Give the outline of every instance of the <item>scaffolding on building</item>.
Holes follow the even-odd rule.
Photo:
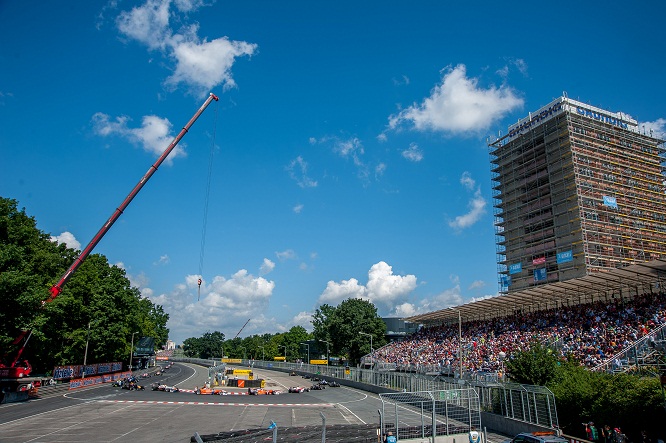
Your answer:
[[[614,114],[562,97],[513,126],[513,132],[490,142],[499,283],[500,293],[507,293],[610,271],[638,263],[666,258],[666,196],[664,192],[664,141],[638,131],[636,122],[621,114]]]

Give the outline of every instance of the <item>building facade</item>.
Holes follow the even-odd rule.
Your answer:
[[[560,97],[509,127],[507,135],[490,141],[497,254],[500,292],[513,292],[548,283],[564,281],[656,259],[666,259],[666,200],[663,163],[666,151],[663,141],[640,129],[637,121],[622,113],[614,113],[564,97]]]

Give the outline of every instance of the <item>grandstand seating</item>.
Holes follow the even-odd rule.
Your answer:
[[[462,327],[463,368],[467,372],[502,372],[504,361],[517,351],[526,350],[535,341],[551,346],[559,352],[562,357],[572,358],[587,368],[599,368],[614,362],[622,364],[615,356],[627,350],[642,339],[666,324],[666,293],[640,295],[632,299],[622,299],[519,314],[509,317],[463,322]],[[456,373],[459,364],[458,353],[458,323],[423,328],[403,341],[391,343],[377,350],[370,356],[372,360],[384,364],[393,364],[398,368],[413,368],[420,372],[426,372],[423,368],[437,368],[442,372]]]

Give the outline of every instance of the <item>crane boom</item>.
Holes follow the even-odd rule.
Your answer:
[[[248,319],[241,329],[238,332],[234,338],[234,339],[238,337],[242,331],[247,325],[251,319]]]
[[[63,286],[65,285],[72,275],[80,266],[117,220],[138,193],[157,170],[191,127],[205,110],[212,101],[219,101],[218,97],[211,92],[210,95],[170,144],[131,191],[123,201],[84,249],[55,285],[50,288],[50,294],[46,300],[42,301],[42,307],[56,299],[62,291]],[[23,352],[31,335],[31,331],[27,330],[22,332],[18,338],[14,340],[14,344],[18,344],[25,338],[24,342],[11,364],[10,368],[15,368],[20,359]],[[30,371],[30,367],[23,371],[26,376]]]
[[[90,242],[60,279],[50,290],[50,295],[42,304],[48,303],[54,300],[60,293],[64,285],[87,257],[116,221],[138,193],[152,176],[167,157],[180,141],[194,123],[213,100],[217,101],[218,97],[211,93],[208,98],[156,161],[136,185],[118,208],[114,212],[108,220],[100,229]]]

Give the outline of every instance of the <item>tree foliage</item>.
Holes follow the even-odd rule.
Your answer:
[[[548,347],[538,342],[533,342],[526,351],[520,352],[511,359],[507,361],[506,366],[507,373],[510,378],[518,383],[544,386],[555,377],[559,363],[557,353]]]
[[[183,343],[184,354],[188,357],[207,359],[223,357],[224,351],[224,345],[225,335],[218,331],[212,333],[208,332],[204,333],[202,337],[198,338],[188,338]]]
[[[535,343],[529,350],[517,353],[507,364],[507,373],[514,382],[545,386],[553,392],[556,402],[559,425],[566,434],[585,438],[584,429],[580,423],[592,421],[599,426],[606,424],[612,427],[620,427],[630,437],[638,438],[641,430],[647,430],[650,435],[658,435],[666,418],[660,383],[657,377],[647,377],[631,374],[612,374],[589,371],[573,360],[561,361],[545,346]]]
[[[377,313],[377,309],[371,302],[355,298],[351,298],[341,302],[336,308],[328,305],[323,305],[315,312],[313,324],[314,328],[314,334],[316,338],[326,337],[330,339],[332,352],[346,356],[347,360],[354,364],[359,362],[361,357],[371,352],[371,343],[368,334],[372,335],[372,346],[375,350],[385,344],[386,325]]]
[[[109,264],[106,258],[99,254],[91,254],[73,275],[55,300],[43,306],[41,302],[48,297],[50,288],[76,259],[77,251],[51,241],[50,236],[37,229],[35,219],[25,214],[25,209],[19,210],[17,201],[0,197],[0,303],[4,307],[0,312],[0,344],[3,355],[13,356],[18,350],[10,344],[24,330],[31,330],[32,334],[23,355],[33,365],[35,373],[45,373],[57,365],[83,363],[87,339],[89,343],[87,363],[129,360],[132,334],[155,338],[157,347],[165,344],[168,337],[166,325],[168,318],[162,307],[142,297],[138,289],[132,287],[123,269]]]

